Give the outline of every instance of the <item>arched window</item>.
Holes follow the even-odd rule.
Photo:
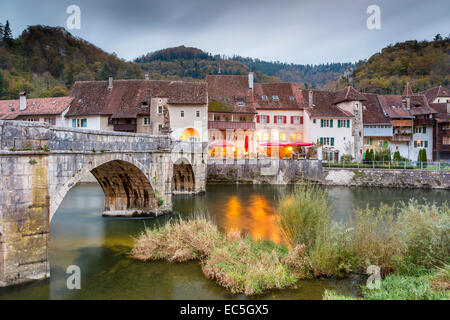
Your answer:
[[[200,135],[197,130],[196,130],[192,128],[188,128],[183,131],[180,137],[181,140],[185,141],[189,141],[193,142],[200,141]]]

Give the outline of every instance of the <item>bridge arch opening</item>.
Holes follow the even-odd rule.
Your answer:
[[[195,191],[195,178],[193,169],[191,165],[188,160],[184,159],[180,159],[174,163],[173,167],[172,190],[173,193],[191,193]]]
[[[136,213],[139,214],[154,212],[157,207],[157,201],[154,190],[145,174],[136,166],[129,162],[121,160],[113,160],[100,165],[90,171],[99,183],[105,195],[104,211],[104,215],[120,216],[124,215],[129,216]]]

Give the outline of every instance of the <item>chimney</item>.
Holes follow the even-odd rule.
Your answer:
[[[407,110],[409,110],[411,105],[411,99],[408,95],[406,98],[406,106]]]
[[[309,107],[313,107],[313,91],[311,90],[309,90],[308,95],[308,105]]]
[[[19,93],[20,97],[20,111],[22,111],[26,110],[27,106],[26,104],[27,102],[26,96],[26,92],[21,92]]]
[[[108,89],[112,89],[113,87],[113,77],[111,76],[110,75],[108,81],[109,81],[108,85]]]
[[[450,116],[450,103],[447,103],[447,112]]]
[[[149,80],[149,73],[145,73],[145,80]]]
[[[248,77],[248,83],[249,89],[252,89],[253,91],[254,85],[254,74],[253,72],[249,72]]]

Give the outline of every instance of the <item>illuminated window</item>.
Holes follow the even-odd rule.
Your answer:
[[[291,133],[290,136],[290,140],[292,141],[296,140],[296,134],[295,133]]]
[[[263,139],[266,141],[267,141],[271,138],[270,137],[269,133],[264,133],[263,135]]]
[[[302,139],[302,134],[301,133],[297,133],[297,140],[301,141]]]
[[[280,133],[279,136],[279,140],[281,141],[285,141],[286,139],[286,133]]]

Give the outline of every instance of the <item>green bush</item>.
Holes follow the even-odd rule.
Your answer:
[[[374,157],[375,161],[391,161],[391,152],[389,148],[382,148],[384,149],[377,150]]]
[[[317,185],[297,185],[291,194],[284,195],[279,202],[279,226],[284,239],[292,248],[299,244],[303,244],[308,248],[313,248],[318,238],[325,230],[329,229],[331,221],[330,214],[332,208],[329,202],[327,193],[324,188]]]

